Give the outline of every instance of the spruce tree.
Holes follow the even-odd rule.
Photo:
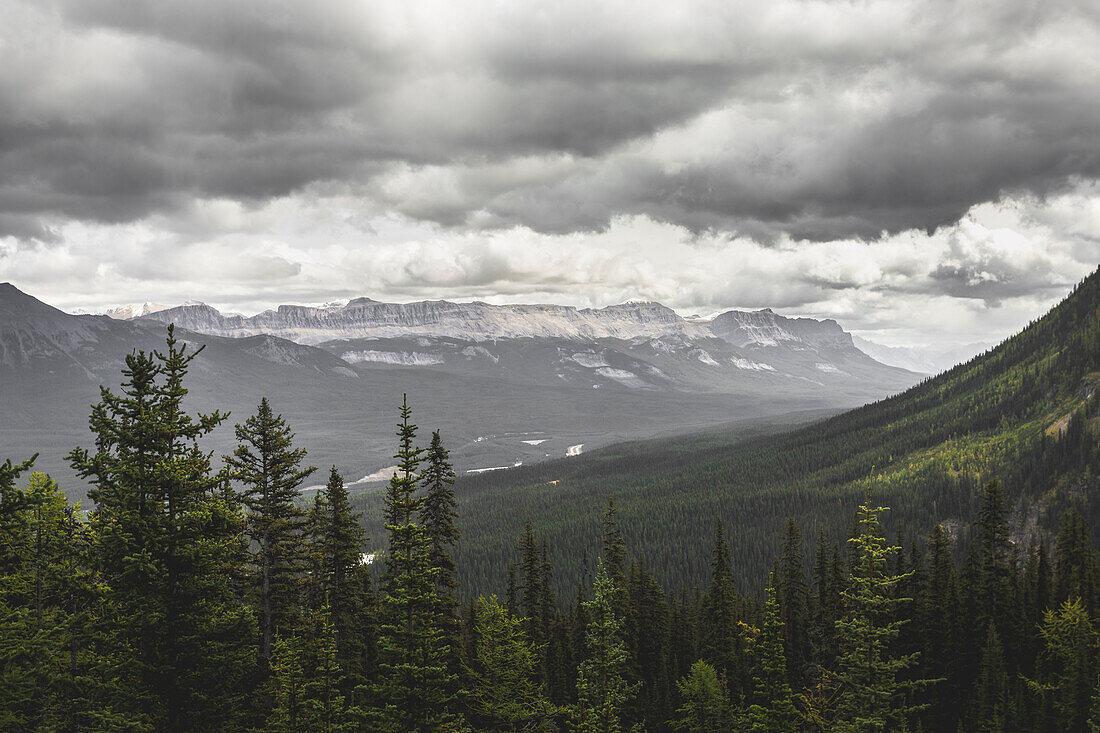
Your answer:
[[[729,694],[724,683],[713,666],[702,660],[698,660],[691,666],[689,674],[676,683],[682,703],[672,724],[673,729],[690,733],[710,733],[735,730],[734,716],[729,701]]]
[[[753,652],[755,658],[753,704],[748,707],[745,718],[745,729],[754,733],[794,733],[798,726],[798,712],[794,705],[794,697],[788,680],[786,658],[783,644],[786,636],[776,590],[778,580],[774,572],[767,588],[763,625],[755,639]]]
[[[957,577],[951,541],[942,525],[937,525],[929,537],[927,548],[927,574],[917,600],[917,637],[921,648],[920,669],[924,678],[944,680],[930,689],[929,706],[923,716],[931,728],[938,729],[953,728],[963,701],[959,688],[964,687],[958,657],[962,649],[964,621],[960,606]]]
[[[239,711],[239,697],[250,651],[246,641],[252,636],[246,614],[236,605],[224,570],[239,545],[237,516],[216,496],[223,479],[211,470],[210,455],[201,450],[198,442],[225,419],[219,412],[193,417],[183,410],[184,379],[191,361],[200,353],[179,345],[170,325],[165,352],[134,352],[126,357],[121,394],[101,387],[101,402],[93,407],[89,425],[96,437],[96,453],[77,448],[68,455],[76,472],[93,483],[88,496],[97,504],[91,516],[91,552],[95,569],[107,582],[102,603],[102,618],[111,620],[97,644],[103,662],[101,716],[137,727],[172,731],[216,728],[227,724]]]
[[[711,581],[703,600],[701,651],[703,658],[713,665],[728,687],[732,697],[731,702],[737,705],[746,692],[744,655],[737,626],[741,602],[733,586],[732,571],[729,547],[726,541],[723,525],[719,524],[716,530]]]
[[[302,538],[306,513],[297,505],[298,487],[316,468],[300,468],[307,451],[293,447],[293,434],[281,415],[275,416],[266,397],[261,400],[256,414],[236,426],[237,449],[224,460],[234,478],[245,486],[241,500],[248,513],[248,535],[254,548],[252,561],[255,604],[260,629],[259,654],[262,674],[266,674],[271,662],[275,633],[290,635],[296,622],[299,578],[306,564]]]
[[[431,541],[416,520],[421,501],[416,496],[418,472],[423,451],[413,445],[418,427],[410,422],[411,411],[405,398],[401,408],[401,421],[398,425],[399,450],[395,455],[399,465],[386,490],[383,515],[388,536],[388,546],[380,609],[381,623],[378,645],[378,680],[374,690],[375,704],[370,729],[386,732],[403,733],[461,729],[462,720],[455,710],[457,704],[454,693],[455,676],[448,670],[447,662],[450,652],[444,634],[434,591],[438,569],[431,564]]]
[[[1004,733],[1009,718],[1010,692],[1003,647],[994,624],[990,623],[981,655],[981,660],[971,700],[970,729],[984,733]]]
[[[809,591],[805,576],[805,561],[802,548],[803,536],[792,516],[787,518],[786,533],[779,564],[780,573],[776,581],[776,590],[779,601],[780,616],[784,631],[784,650],[790,662],[788,673],[791,683],[797,686],[804,679],[810,656],[809,625],[810,620]]]
[[[600,559],[594,581],[592,600],[585,602],[589,620],[585,637],[587,657],[578,668],[577,690],[578,702],[575,729],[580,733],[617,733],[623,729],[623,714],[625,707],[636,693],[639,685],[628,683],[629,660],[622,634],[622,619],[616,615],[614,602],[616,591],[612,578]]]
[[[352,510],[343,478],[333,465],[327,485],[317,492],[308,516],[305,533],[311,608],[316,613],[326,606],[331,620],[338,664],[348,678],[346,691],[365,680],[366,668],[373,631],[370,621],[371,608],[370,579],[362,561],[365,535],[360,523],[360,515]]]
[[[476,643],[473,659],[473,689],[470,700],[473,720],[480,726],[492,730],[532,730],[549,723],[560,712],[547,698],[545,685],[539,681],[539,655],[524,631],[522,621],[509,612],[494,595],[487,599],[480,597],[477,602]]]
[[[1029,689],[1041,696],[1050,695],[1059,726],[1064,730],[1085,730],[1090,713],[1091,701],[1096,678],[1095,648],[1097,643],[1097,635],[1089,615],[1082,602],[1075,598],[1065,602],[1057,609],[1046,612],[1040,631],[1044,644],[1039,670],[1039,679],[1027,679]]]
[[[897,605],[907,599],[897,598],[895,590],[903,578],[889,573],[889,559],[901,549],[887,544],[877,517],[885,508],[871,505],[869,488],[867,499],[859,508],[857,515],[857,535],[849,541],[852,548],[853,566],[849,589],[843,591],[847,612],[837,623],[840,647],[838,680],[841,691],[834,728],[838,733],[882,731],[904,726],[909,711],[901,698],[903,686],[897,677],[915,662],[916,653],[898,654],[893,647],[901,626],[897,618]]]

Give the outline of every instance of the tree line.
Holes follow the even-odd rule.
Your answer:
[[[583,554],[572,591],[561,592],[550,543],[529,521],[510,545],[501,586],[462,587],[456,548],[462,540],[450,458],[438,431],[422,449],[410,407],[403,402],[396,437],[397,467],[380,502],[384,550],[370,555],[362,523],[336,466],[313,498],[303,501],[301,487],[316,470],[267,399],[236,430],[238,446],[217,469],[199,441],[227,419],[222,413],[191,415],[184,408],[186,373],[197,352],[180,345],[170,327],[164,351],[128,355],[119,393],[104,388],[89,417],[95,447],[71,451],[71,464],[91,485],[91,511],[70,504],[52,478],[32,471],[33,461],[0,464],[0,729],[15,731],[758,731],[1088,731],[1100,729],[1096,617],[1100,596],[1100,573],[1088,521],[1070,509],[1052,539],[1038,535],[1025,547],[1009,533],[1009,504],[999,481],[978,489],[965,552],[958,548],[959,526],[935,525],[925,537],[887,531],[872,487],[868,488],[841,544],[820,533],[811,552],[797,522],[789,517],[763,589],[741,581],[723,522],[697,517],[714,528],[702,581],[675,587],[659,581],[644,553],[631,551],[615,500],[607,501],[599,527],[598,553]]]

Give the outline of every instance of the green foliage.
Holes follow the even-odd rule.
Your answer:
[[[690,673],[682,679],[677,681],[677,688],[684,703],[678,708],[674,729],[688,733],[709,733],[734,729],[734,717],[730,707],[728,691],[714,667],[702,660],[698,660],[691,666]]]
[[[904,577],[888,573],[889,559],[901,549],[887,544],[877,517],[885,508],[872,505],[869,490],[867,499],[859,508],[857,515],[858,532],[850,541],[855,553],[849,588],[843,592],[847,611],[837,623],[840,646],[837,677],[840,691],[835,730],[857,732],[884,731],[904,724],[907,709],[899,700],[904,687],[897,677],[915,661],[916,653],[896,655],[892,648],[902,626],[897,619],[897,604],[910,599],[897,598],[895,590]]]
[[[589,619],[585,639],[588,656],[578,669],[577,687],[578,701],[575,728],[579,733],[617,733],[623,729],[622,723],[623,709],[636,693],[638,685],[627,682],[629,660],[622,636],[622,620],[616,615],[614,603],[616,591],[612,577],[601,559],[594,581],[592,599],[584,603]]]
[[[198,442],[225,418],[218,413],[193,417],[183,410],[184,377],[197,352],[186,353],[169,326],[166,352],[128,354],[121,395],[102,388],[100,403],[93,407],[89,425],[96,436],[96,453],[76,448],[69,456],[75,470],[94,485],[88,496],[97,503],[90,519],[92,565],[106,584],[101,610],[102,632],[96,640],[102,666],[101,706],[112,715],[142,729],[189,730],[219,726],[234,718],[251,651],[246,644],[252,636],[247,613],[235,603],[223,570],[239,544],[240,518],[215,495],[223,480],[210,469],[210,456],[201,450]]]
[[[277,630],[290,631],[297,622],[298,579],[305,563],[301,539],[306,515],[296,502],[300,485],[315,469],[299,467],[307,452],[293,446],[293,434],[281,415],[275,416],[266,397],[261,400],[257,413],[235,428],[239,444],[234,453],[224,459],[232,476],[244,486],[241,502],[247,510],[247,533],[253,549],[252,592],[260,629],[259,654],[264,670],[270,665],[273,641]]]
[[[327,617],[331,620],[333,641],[337,660],[345,675],[344,692],[348,693],[366,681],[366,676],[374,655],[374,639],[372,619],[373,603],[369,576],[362,560],[365,538],[359,515],[353,512],[348,500],[348,492],[338,471],[333,466],[326,486],[317,492],[307,518],[304,539],[308,570],[306,583],[309,608],[316,613],[327,607]]]
[[[1079,598],[1066,601],[1056,610],[1047,611],[1039,631],[1045,644],[1040,665],[1041,677],[1037,680],[1028,679],[1028,686],[1037,694],[1050,696],[1059,722],[1067,730],[1084,730],[1087,723],[1096,676],[1096,654],[1097,634],[1087,611]]]
[[[413,446],[417,427],[410,422],[411,412],[406,399],[401,408],[401,422],[398,426],[399,449],[396,455],[398,467],[387,488],[385,514],[389,539],[380,610],[381,622],[378,650],[378,680],[375,687],[374,730],[397,732],[455,730],[462,728],[461,716],[456,711],[455,675],[449,671],[447,662],[451,652],[445,636],[435,588],[440,569],[432,564],[432,544],[423,527],[414,521],[422,502],[415,495],[422,450]]]
[[[797,730],[799,717],[794,704],[794,696],[788,681],[786,656],[784,651],[785,625],[781,617],[776,588],[777,581],[774,575],[766,591],[763,626],[755,636],[752,652],[755,658],[753,703],[748,707],[745,718],[745,729],[754,733],[793,733]]]
[[[507,610],[495,595],[486,600],[483,596],[476,601],[476,642],[472,665],[473,689],[470,700],[473,720],[478,726],[494,730],[536,730],[547,726],[560,711],[547,698],[545,686],[538,681],[539,655],[524,630],[522,621]]]

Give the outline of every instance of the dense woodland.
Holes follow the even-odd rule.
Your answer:
[[[698,472],[675,474],[638,458],[635,476],[652,475],[665,494],[620,485],[619,503],[593,492],[599,516],[572,539],[539,513],[474,543],[500,540],[498,569],[464,568],[469,526],[483,527],[453,473],[441,435],[422,436],[404,403],[395,439],[398,469],[377,504],[377,516],[360,516],[335,466],[322,490],[303,503],[300,488],[316,470],[268,400],[236,428],[238,448],[216,464],[201,440],[227,420],[221,413],[190,415],[184,405],[191,353],[170,332],[164,351],[128,355],[121,391],[104,390],[89,419],[94,447],[72,450],[71,464],[90,484],[91,512],[69,504],[61,488],[29,462],[0,464],[0,729],[15,731],[462,731],[1100,731],[1100,579],[1087,492],[1095,488],[1098,398],[1088,380],[1100,359],[1098,278],[1095,274],[1055,311],[995,351],[899,397],[797,432],[702,452]],[[751,580],[762,557],[732,551],[769,526],[750,512],[767,505],[766,517],[786,510],[759,584]],[[914,480],[907,502],[939,520],[906,531],[883,505],[908,475]],[[942,464],[914,468],[913,447],[962,455],[995,436],[997,445],[928,483]],[[647,510],[676,523],[668,537],[648,536],[632,519]],[[719,465],[757,486],[735,494],[713,474]],[[699,510],[706,492],[737,502],[738,512]],[[555,505],[570,523],[583,519],[567,491]],[[885,473],[877,469],[903,450],[907,465]],[[517,488],[517,507],[531,501]]]
[[[460,479],[457,486],[466,538],[456,549],[464,584],[472,588],[498,587],[504,582],[516,527],[529,518],[548,541],[559,594],[572,592],[580,578],[584,550],[598,547],[600,515],[610,496],[619,499],[624,536],[663,585],[673,588],[707,583],[714,518],[727,522],[736,580],[746,588],[762,589],[780,546],[787,517],[795,516],[808,534],[843,543],[851,528],[851,514],[871,485],[879,502],[892,508],[886,523],[892,536],[900,523],[910,533],[922,534],[945,520],[953,527],[961,561],[970,543],[969,520],[977,513],[979,490],[996,477],[1005,487],[1013,538],[1025,546],[1041,531],[1050,537],[1058,531],[1063,514],[1072,507],[1094,527],[1100,526],[1100,502],[1088,500],[1100,491],[1100,423],[1094,396],[1100,383],[1100,271],[1081,282],[1063,302],[998,347],[901,394],[781,435],[762,428],[615,446],[590,455]],[[353,499],[373,536],[381,537],[378,496],[364,495]]]

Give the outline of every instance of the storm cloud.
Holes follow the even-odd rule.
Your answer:
[[[1086,0],[862,0],[772,0],[656,2],[413,2],[210,0],[176,3],[123,0],[0,0],[0,267],[21,273],[42,248],[56,253],[51,268],[93,263],[105,279],[165,284],[158,270],[175,261],[181,282],[202,283],[205,263],[184,263],[190,254],[205,252],[220,283],[235,278],[239,302],[261,302],[265,275],[272,291],[317,295],[320,257],[363,257],[384,274],[394,257],[436,294],[579,296],[564,265],[531,273],[486,242],[509,241],[579,253],[590,247],[625,247],[610,257],[650,251],[615,232],[664,226],[701,257],[741,251],[819,253],[878,243],[870,259],[884,264],[900,239],[925,236],[925,257],[891,265],[871,279],[825,266],[774,284],[775,306],[843,308],[825,295],[863,288],[977,300],[991,308],[1010,298],[1043,297],[1085,273],[1098,259],[1097,239],[1070,220],[1034,222],[1026,212],[1016,217],[1042,236],[1020,246],[1034,250],[1057,240],[1071,262],[1037,273],[960,243],[969,213],[987,204],[1034,207],[1034,216],[1054,216],[1070,198],[1091,207],[1100,170],[1100,6]],[[706,278],[659,282],[655,255],[607,276],[604,293],[672,289],[685,307],[756,303],[748,292],[718,294]],[[359,279],[400,295],[400,276]],[[122,255],[161,259],[136,266]]]

